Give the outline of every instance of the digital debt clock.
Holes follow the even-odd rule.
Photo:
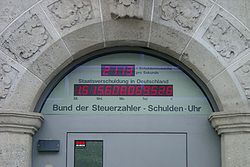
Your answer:
[[[209,114],[211,110],[210,104],[198,86],[180,69],[176,66],[168,62],[146,54],[136,53],[116,53],[102,56],[87,62],[81,65],[69,73],[66,77],[61,80],[48,97],[43,107],[43,114],[98,114],[191,114]]]

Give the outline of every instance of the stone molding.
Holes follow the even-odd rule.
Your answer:
[[[38,113],[26,112],[10,112],[6,111],[4,112],[0,112],[0,132],[4,132],[23,133],[33,135],[34,135],[36,131],[40,128],[44,119],[42,115],[43,114]]]
[[[227,133],[241,133],[245,132],[250,133],[250,113],[234,113],[216,112],[218,113],[213,113],[209,118],[209,120],[219,135]]]

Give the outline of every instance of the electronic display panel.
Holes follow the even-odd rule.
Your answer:
[[[206,97],[194,81],[177,66],[155,57],[149,55],[138,53],[115,53],[105,55],[89,61],[77,67],[61,80],[48,97],[42,109],[42,113],[47,114],[210,114],[212,109]]]
[[[102,64],[101,67],[101,75],[104,76],[135,76],[135,66],[134,64],[130,65],[124,64]]]
[[[173,85],[139,85],[129,84],[125,85],[105,84],[75,84],[74,87],[74,96],[173,96]]]

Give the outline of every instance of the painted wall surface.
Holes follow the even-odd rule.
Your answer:
[[[210,116],[212,124],[221,136],[222,152],[222,167],[247,167],[250,161],[250,149],[239,149],[249,147],[250,117],[250,27],[249,23],[250,17],[250,0],[244,0],[122,0],[18,0],[0,0],[0,126],[0,161],[3,166],[10,166],[29,167],[31,159],[31,137],[39,128],[43,119],[42,115],[33,112],[39,98],[46,87],[59,72],[73,61],[93,51],[108,47],[121,46],[137,46],[151,48],[165,53],[184,63],[205,83],[215,98],[220,111]],[[14,137],[23,141],[12,146],[9,145]]]

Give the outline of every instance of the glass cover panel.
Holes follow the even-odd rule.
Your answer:
[[[148,114],[186,114],[190,115],[197,114],[210,114],[212,109],[207,99],[197,85],[180,69],[172,64],[157,58],[148,55],[136,53],[118,53],[111,54],[97,58],[81,65],[68,74],[65,78],[61,80],[48,97],[42,109],[42,114]]]

